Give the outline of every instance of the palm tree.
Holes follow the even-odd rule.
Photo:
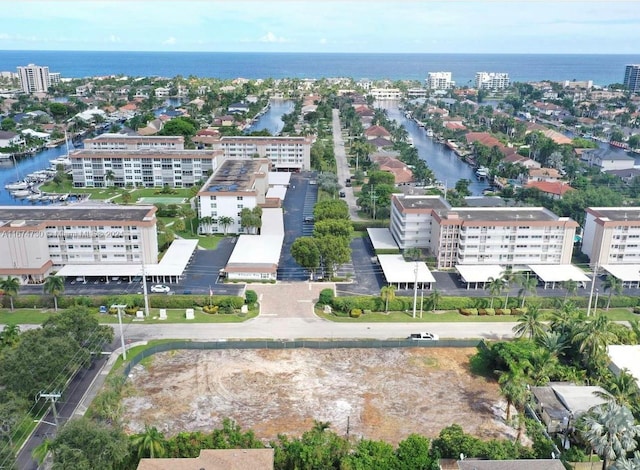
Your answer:
[[[550,353],[553,357],[558,358],[569,346],[567,338],[559,331],[547,331],[536,339],[537,344],[544,348],[544,349]]]
[[[535,295],[538,282],[537,278],[527,274],[527,276],[519,276],[518,283],[521,287],[518,293],[518,295],[522,297],[521,307],[524,308],[525,304],[525,299],[526,295],[530,293]]]
[[[635,451],[633,457],[629,459],[625,457],[622,457],[617,460],[614,465],[610,467],[610,470],[637,470],[640,466],[640,452]]]
[[[0,281],[0,290],[1,288],[8,297],[9,295],[11,310],[14,311],[13,297],[17,295],[20,288],[20,280],[16,277],[8,276],[8,277]]]
[[[229,216],[220,216],[218,220],[219,226],[220,224],[223,228],[225,236],[226,236],[228,227],[234,222],[233,218]]]
[[[603,460],[602,470],[607,470],[608,462],[625,457],[627,453],[635,450],[637,446],[636,437],[640,435],[640,426],[636,425],[634,417],[629,409],[614,403],[608,403],[596,407],[591,410],[590,414],[585,416],[583,420],[585,427],[582,433],[584,439],[590,444],[592,448]]]
[[[579,344],[579,351],[587,356],[591,361],[595,361],[606,353],[607,346],[617,340],[617,336],[613,329],[614,324],[604,315],[599,314],[591,321],[586,321],[576,326],[576,331],[573,337],[572,342]]]
[[[381,299],[385,302],[385,312],[388,312],[388,308],[389,302],[395,299],[395,293],[396,287],[393,285],[388,285],[383,287],[382,288],[380,294]]]
[[[114,174],[113,170],[110,169],[105,172],[105,176],[104,177],[107,183],[107,187],[111,185],[108,183],[112,183],[115,179],[115,172]]]
[[[183,206],[180,211],[181,216],[189,221],[191,231],[193,234],[193,219],[196,215],[196,212],[189,206]]]
[[[508,301],[510,292],[511,284],[516,278],[517,275],[510,269],[512,268],[507,268],[502,274],[500,279],[502,280],[506,294],[505,299],[504,308],[508,308]]]
[[[432,293],[429,296],[429,300],[431,304],[432,310],[432,312],[436,312],[435,311],[439,302],[441,298],[442,297],[440,292],[436,289],[434,289]]]
[[[516,325],[513,328],[514,333],[519,337],[526,335],[532,340],[535,340],[545,334],[545,327],[542,318],[542,313],[536,304],[528,307],[527,312],[520,315],[520,319]]]
[[[163,434],[159,432],[155,426],[151,427],[145,424],[145,429],[143,433],[132,436],[131,441],[133,446],[137,448],[139,458],[147,457],[154,458],[159,458],[164,456],[166,452],[166,442]]]
[[[19,326],[15,324],[6,324],[3,329],[0,333],[0,349],[3,347],[10,347],[15,346],[19,342],[19,338],[21,330]]]
[[[213,218],[209,216],[206,216],[199,219],[199,227],[206,227],[205,233],[210,234],[211,232],[211,226],[213,222]]]
[[[45,438],[41,443],[32,450],[32,457],[37,461],[39,465],[42,465],[50,451],[53,450],[53,440],[49,439],[50,438]]]
[[[607,303],[606,310],[609,310],[611,298],[613,294],[620,295],[623,289],[622,281],[616,277],[611,275],[607,275],[603,283],[603,290],[609,292]]]
[[[502,373],[499,378],[500,392],[507,401],[506,410],[506,421],[510,421],[511,417],[511,407],[517,403],[525,402],[526,392],[526,383],[521,370],[510,370],[512,371]]]
[[[493,308],[494,297],[499,296],[503,290],[505,286],[504,285],[504,281],[500,278],[496,278],[490,277],[486,286],[490,293],[491,297],[490,308]]]
[[[43,288],[45,293],[52,295],[54,299],[54,303],[55,311],[58,311],[57,297],[64,292],[64,279],[59,276],[52,275],[47,277],[44,283]]]
[[[596,392],[599,396],[612,401],[619,405],[628,407],[632,409],[637,406],[638,400],[640,393],[634,377],[629,373],[627,369],[623,369],[617,376],[615,374],[613,377],[606,385],[607,392],[603,394],[599,394]]]
[[[575,295],[577,292],[578,287],[578,283],[576,281],[572,280],[567,280],[562,282],[562,287],[566,289],[565,297],[564,298],[564,302],[567,302],[569,296],[571,295]]]
[[[571,337],[570,333],[582,319],[584,315],[576,306],[573,302],[570,301],[563,304],[557,309],[552,312],[552,319],[550,323],[551,330],[562,333],[566,337]]]

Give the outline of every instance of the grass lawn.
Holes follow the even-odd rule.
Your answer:
[[[185,315],[185,309],[167,309],[167,320],[159,320],[159,308],[150,308],[150,318],[146,319],[140,323],[150,324],[169,323],[238,323],[256,317],[259,312],[255,309],[250,309],[248,314],[205,314],[200,307],[194,307],[194,320],[186,320]],[[16,309],[13,313],[8,309],[0,309],[0,324],[41,324],[48,318],[55,313],[53,309],[48,310],[42,309]],[[104,324],[117,324],[118,320],[117,315],[100,314],[98,317],[100,322]],[[125,315],[123,318],[123,323],[138,323],[134,316]],[[149,303],[153,303],[152,297]]]
[[[69,193],[80,194],[91,194],[91,199],[98,200],[107,199],[120,194],[120,190],[113,188],[74,188],[69,180],[65,180],[62,184],[58,185],[51,181],[44,184],[40,187],[41,192],[65,194]]]

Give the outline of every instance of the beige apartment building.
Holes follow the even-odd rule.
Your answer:
[[[114,133],[105,133],[92,138],[83,140],[85,150],[101,150],[124,151],[153,150],[184,150],[184,136],[139,136]]]
[[[591,266],[617,264],[640,264],[640,207],[591,207],[586,209],[585,223],[581,251],[589,257]]]
[[[516,208],[494,207],[486,208],[452,207],[439,196],[413,196],[392,194],[390,231],[401,249],[415,247],[427,249],[436,257],[438,269],[452,268],[459,264],[486,264],[522,267],[533,264],[570,264],[577,223],[571,219],[558,216],[544,208],[520,207]]]
[[[97,203],[81,203],[67,206],[0,206],[0,261],[0,276],[16,276],[24,283],[35,283],[43,281],[45,277],[67,265],[129,265],[154,264],[158,262],[158,257],[155,206],[125,206]]]

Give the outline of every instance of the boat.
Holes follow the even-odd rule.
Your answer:
[[[68,157],[64,156],[63,157],[59,157],[54,159],[51,159],[50,162],[51,163],[53,168],[57,168],[57,165],[62,165],[66,167],[71,165],[71,161]]]
[[[479,167],[476,171],[475,173],[478,178],[481,179],[485,179],[488,177],[489,173],[489,169],[485,167]]]
[[[24,190],[28,188],[29,187],[29,183],[25,181],[20,181],[18,182],[12,183],[5,185],[5,189],[9,190],[10,191],[20,190]]]
[[[22,190],[18,190],[12,191],[10,193],[13,197],[18,198],[25,198],[28,196],[32,194],[30,190],[26,189]]]
[[[434,135],[434,133],[432,129],[430,128],[429,127],[426,131],[427,138],[428,137],[433,137]]]

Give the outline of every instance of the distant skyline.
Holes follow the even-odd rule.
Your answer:
[[[3,2],[3,20],[0,26],[0,50],[169,51],[220,52],[297,52],[426,53],[637,54],[640,42],[640,4],[636,1],[419,1],[339,1],[335,0],[297,1],[161,1],[11,1]]]

